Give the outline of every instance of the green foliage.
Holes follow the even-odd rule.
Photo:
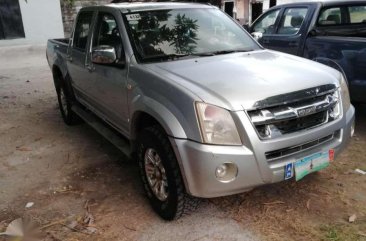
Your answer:
[[[61,0],[62,4],[65,6],[69,7],[73,7],[75,3],[75,0]]]
[[[340,240],[337,230],[334,228],[329,228],[329,229],[326,235],[327,240],[332,241],[340,241]]]
[[[198,25],[196,24],[197,20],[193,20],[190,18],[188,18],[184,15],[182,15],[178,14],[175,20],[175,27],[171,30],[170,37],[171,45],[174,45],[175,49],[176,49],[177,53],[182,53],[186,54],[186,53],[190,54],[193,53],[196,47],[197,33]]]
[[[167,43],[175,49],[176,53],[183,54],[190,54],[194,52],[196,45],[198,25],[196,24],[197,20],[194,20],[184,15],[179,14],[174,18],[175,25],[168,27],[166,24],[159,26],[161,22],[166,21],[171,15],[169,10],[159,12],[159,14],[151,15],[147,14],[139,21],[139,31],[133,33],[136,39],[141,40],[138,44],[146,55],[159,55],[164,54],[159,46]]]

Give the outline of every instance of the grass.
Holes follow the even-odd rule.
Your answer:
[[[324,235],[322,239],[322,241],[366,241],[366,237],[358,230],[362,230],[362,225],[352,224],[343,224],[341,225],[328,225],[321,228],[321,233],[325,234]]]
[[[333,227],[331,227],[331,229],[330,227],[328,231],[327,229],[326,236],[326,240],[331,241],[340,241],[340,239],[337,229]]]

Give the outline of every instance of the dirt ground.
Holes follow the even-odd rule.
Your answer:
[[[171,222],[164,222],[154,214],[144,196],[136,165],[126,161],[120,152],[87,125],[68,127],[62,121],[59,113],[50,71],[45,58],[44,46],[25,47],[0,48],[0,233],[4,230],[12,220],[19,218],[30,220],[41,229],[41,235],[46,240],[78,241],[131,240],[325,240],[333,241],[344,240],[366,240],[366,176],[353,172],[357,168],[366,171],[366,106],[358,105],[356,135],[345,152],[326,170],[309,176],[299,182],[292,181],[259,188],[247,193],[227,197],[205,200],[196,212],[177,221]],[[355,222],[350,223],[348,218],[354,214]],[[26,204],[31,202],[33,206],[26,208]],[[0,240],[10,240],[1,235]]]

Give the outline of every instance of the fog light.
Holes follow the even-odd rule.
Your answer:
[[[351,137],[355,136],[354,135],[355,129],[355,122],[354,120],[351,126]]]
[[[216,176],[217,178],[221,178],[225,177],[227,168],[226,164],[221,164],[223,165],[218,166],[216,170]]]
[[[238,172],[238,168],[237,168],[236,164],[232,163],[223,163],[216,168],[215,173],[217,180],[219,180],[221,182],[230,182],[234,180],[237,176]]]

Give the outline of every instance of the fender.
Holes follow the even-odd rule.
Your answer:
[[[133,100],[132,99],[130,112],[132,117],[130,123],[130,133],[131,139],[136,139],[136,133],[134,129],[135,120],[137,119],[140,112],[148,114],[157,120],[162,127],[163,127],[166,132],[168,136],[174,137],[176,138],[187,139],[187,136],[183,128],[178,120],[174,114],[170,110],[160,103],[153,99],[146,96],[137,95]]]

